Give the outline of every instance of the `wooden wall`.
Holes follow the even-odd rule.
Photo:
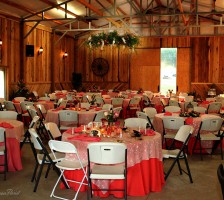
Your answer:
[[[72,74],[74,71],[74,44],[75,40],[73,38],[66,36],[59,40],[61,36],[56,34],[53,34],[51,29],[45,26],[39,25],[23,40],[23,64],[21,65],[20,45],[21,45],[20,35],[21,27],[19,20],[12,20],[0,15],[0,38],[3,42],[1,49],[0,64],[1,68],[6,68],[6,80],[7,90],[6,98],[9,99],[12,93],[17,90],[17,83],[20,79],[24,80],[27,86],[30,91],[37,91],[40,96],[58,89],[72,89]],[[26,45],[34,45],[34,56],[30,57],[26,56]],[[30,31],[34,24],[30,23],[26,23],[24,26],[23,38]],[[43,47],[43,54],[38,54],[39,47]],[[68,54],[68,57],[64,59],[63,55],[66,50]]]
[[[213,85],[217,90],[217,94],[224,93],[224,82],[223,78],[224,72],[224,57],[222,56],[224,52],[224,37],[217,37],[213,36],[213,37],[174,37],[158,38],[146,37],[140,38],[140,44],[137,49],[143,49],[174,48],[183,49],[183,53],[178,54],[178,63],[181,67],[190,65],[190,69],[187,69],[190,76],[186,79],[190,81],[183,88],[190,88],[188,92],[197,91],[198,95],[204,98],[206,97],[208,89]],[[122,73],[126,78],[130,79],[130,63],[132,63],[132,58],[136,56],[135,52],[120,49],[117,51],[108,47],[102,51],[98,49],[91,52],[87,47],[83,46],[83,40],[76,40],[76,55],[79,59],[75,66],[75,71],[83,74],[83,84],[86,86],[97,85],[101,88],[109,89],[119,87],[119,89],[126,89],[130,87],[130,81],[129,80],[124,84],[116,78],[116,70],[110,70],[107,76],[101,78],[97,78],[94,76],[90,66],[94,58],[101,57],[108,59],[110,64],[113,63],[113,67],[117,64],[118,69],[122,69]],[[179,70],[178,76],[185,77],[186,70]],[[134,90],[139,87],[137,80],[136,85],[131,86]],[[138,54],[139,60],[145,60],[144,56]],[[185,52],[189,52],[190,54],[185,55]],[[110,83],[112,79],[114,83]],[[184,51],[185,48],[189,50]]]
[[[11,20],[3,16],[0,16],[0,38],[2,41],[2,46],[0,52],[1,56],[0,60],[0,64],[1,68],[5,69],[6,73],[6,86],[7,86],[6,90],[6,94],[7,98],[9,96],[9,92],[12,91],[14,83],[16,83],[20,78],[20,54],[19,56],[20,48],[20,26],[18,21],[16,20]]]
[[[84,45],[84,39],[75,39],[68,36],[61,38],[61,36],[51,32],[52,30],[44,26],[37,26],[28,36],[24,41],[24,49],[27,44],[34,45],[34,57],[27,57],[23,55],[24,61],[22,67],[20,64],[21,60],[20,53],[20,25],[19,21],[0,16],[0,38],[3,42],[2,48],[2,54],[0,63],[1,67],[4,66],[7,71],[7,87],[8,94],[12,92],[16,87],[16,82],[23,77],[27,85],[30,90],[36,90],[41,97],[46,92],[51,92],[57,89],[72,89],[72,73],[82,73],[83,86],[87,89],[95,85],[103,89],[110,89],[115,88],[120,90],[124,90],[130,88],[130,68],[132,60],[136,53],[126,48],[104,47],[103,52],[99,49],[95,50],[91,50]],[[224,89],[224,81],[222,77],[224,77],[224,37],[169,37],[162,38],[144,37],[140,39],[140,44],[137,49],[158,49],[162,47],[169,47],[186,48],[190,49],[189,59],[185,59],[184,53],[179,56],[180,63],[184,66],[190,63],[190,91],[196,91],[200,96],[205,97],[209,88],[213,85],[217,89],[217,93],[223,93]],[[93,60],[98,57],[106,58],[110,65],[109,73],[102,77],[95,76],[92,71],[91,66]],[[29,23],[24,25],[24,36],[27,34],[33,25]],[[38,56],[38,50],[41,45],[44,50],[42,54]],[[68,53],[68,57],[64,59],[63,55],[66,50]],[[144,60],[141,54],[138,58]]]

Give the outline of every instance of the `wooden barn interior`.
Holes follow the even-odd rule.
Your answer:
[[[39,96],[61,89],[69,90],[73,89],[73,73],[81,74],[83,88],[89,89],[93,84],[102,89],[113,89],[122,90],[131,89],[136,90],[140,88],[154,92],[158,92],[160,81],[159,73],[160,69],[160,48],[177,48],[177,83],[179,92],[191,92],[196,91],[202,98],[206,97],[208,89],[213,85],[216,89],[217,94],[223,93],[224,89],[223,77],[224,73],[224,67],[223,46],[224,42],[222,18],[224,5],[222,1],[168,1],[157,0],[147,1],[138,0],[118,2],[106,0],[101,3],[106,5],[104,6],[97,1],[90,2],[82,0],[62,2],[58,1],[42,0],[38,3],[33,1],[26,3],[22,1],[11,1],[1,0],[0,5],[0,38],[2,42],[1,50],[0,67],[6,71],[6,99],[10,96],[16,88],[16,84],[20,79],[24,80],[30,91],[37,91]],[[106,46],[102,49],[91,49],[84,44],[90,35],[99,32],[96,28],[88,29],[90,23],[94,27],[101,27],[108,31],[107,24],[112,22],[115,27],[122,27],[122,32],[132,32],[139,37],[140,43],[134,50]],[[76,14],[69,10],[69,6],[75,4],[84,14],[87,8],[90,14],[98,19],[87,23],[83,17],[78,18],[78,22],[85,24],[78,27],[75,23],[71,23],[74,28],[69,32],[70,24],[62,17],[46,14],[49,8],[55,9],[60,2],[61,10],[72,14]],[[108,73],[103,77],[95,76],[91,68],[92,61],[98,57],[104,58],[109,62],[110,68]],[[34,48],[34,56],[29,56],[26,52],[27,44]],[[108,10],[115,7],[120,11],[110,15]],[[145,17],[138,18],[140,9]],[[117,20],[119,13],[126,17]],[[130,12],[137,13],[135,18],[131,16]],[[131,29],[131,19],[136,27]],[[43,52],[39,54],[39,47],[43,47]],[[68,52],[68,57],[63,57],[64,52]],[[87,26],[86,31],[81,30],[83,26]],[[99,22],[104,25],[94,25]],[[62,8],[66,5],[66,9]]]
[[[126,197],[133,200],[192,199],[224,199],[224,177],[223,164],[224,109],[224,0],[0,0],[0,135],[4,135],[4,150],[0,136],[0,172],[3,172],[1,163],[4,159],[4,180],[0,180],[0,199],[52,199],[52,189],[62,171],[56,164],[57,158],[37,162],[38,155],[53,153],[49,141],[73,144],[81,154],[80,159],[88,161],[81,167],[73,167],[73,163],[67,168],[70,173],[65,175],[74,179],[80,175],[86,185],[81,190],[77,199],[81,200],[88,199],[93,194],[93,199],[119,199]],[[89,158],[89,143],[111,143],[123,146],[124,159],[120,162],[125,163],[116,181],[100,180],[96,177],[93,187],[100,189],[93,193],[90,178],[91,166]],[[161,61],[163,48],[177,48],[175,74],[170,75],[176,82],[174,95],[169,91],[161,95],[162,66]],[[178,155],[166,155],[172,152],[166,143],[176,139],[174,132],[165,138],[166,132],[170,128],[164,126],[165,119],[173,117],[172,122],[179,118],[180,123],[172,124],[176,135],[183,128],[188,136],[179,140],[183,143],[181,151],[176,151]],[[62,184],[56,189],[56,193],[71,199],[79,188],[72,184],[71,190],[62,190],[67,186]],[[214,140],[201,141],[201,132],[211,131]],[[36,137],[37,142],[44,141],[39,154],[32,152]],[[208,124],[204,130],[202,123],[208,119],[219,128],[213,130]],[[105,193],[105,188],[119,186],[123,191]],[[74,161],[68,150],[59,161],[67,161],[67,157]],[[56,136],[52,135],[48,123],[54,124]],[[221,182],[217,176],[217,168],[223,172]],[[114,34],[120,40],[109,40],[109,34]],[[144,120],[141,126],[133,121],[125,123],[129,120]],[[180,163],[185,164],[186,174],[182,173]],[[33,96],[22,96],[21,89]],[[13,119],[7,117],[9,112],[14,112]],[[153,109],[154,114],[148,113],[144,109]],[[101,63],[106,61],[108,68],[104,68]],[[168,105],[177,109],[169,112]],[[111,104],[115,98],[120,104]],[[211,108],[212,103],[221,107]],[[66,120],[60,118],[64,112]],[[37,174],[37,168],[40,164],[40,170]],[[44,151],[44,144],[49,152]],[[83,167],[89,169],[87,174]],[[167,158],[173,161],[163,161]],[[11,103],[12,109],[7,107]],[[36,112],[33,117],[31,111]],[[95,61],[100,63],[94,66]],[[216,92],[211,94],[211,89]],[[198,111],[198,106],[203,111]],[[209,152],[206,147],[211,147]],[[220,186],[222,181],[222,191]]]

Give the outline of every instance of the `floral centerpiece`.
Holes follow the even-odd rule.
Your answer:
[[[104,116],[105,116],[107,122],[109,123],[117,121],[118,116],[119,118],[119,113],[115,111],[113,111],[112,109],[109,111],[104,112]]]
[[[182,112],[178,115],[181,117],[199,117],[200,115],[200,113],[195,111],[190,111],[192,112]]]
[[[127,48],[134,49],[138,44],[139,46],[139,38],[136,36],[132,34],[127,33],[123,35],[119,35],[116,30],[112,32],[106,33],[102,32],[95,35],[91,35],[86,42],[86,45],[90,48],[98,48],[100,47],[102,51],[105,45],[118,46],[129,47]]]
[[[145,91],[141,88],[139,88],[139,91],[138,89],[137,94],[141,94]]]

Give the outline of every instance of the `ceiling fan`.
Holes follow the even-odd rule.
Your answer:
[[[86,10],[86,14],[83,18],[82,16],[82,20],[88,22],[92,22],[93,20],[97,20],[99,19],[91,16],[90,15],[89,13],[88,15],[88,8],[86,7],[85,6]]]

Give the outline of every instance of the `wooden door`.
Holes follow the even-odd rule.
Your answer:
[[[178,48],[177,53],[177,81],[177,93],[182,92],[190,92],[190,77],[191,69],[190,71],[191,61],[191,49],[189,48]]]
[[[135,53],[132,53],[130,61],[130,89],[135,90],[139,90],[137,89],[141,88],[144,90],[149,90],[153,92],[158,92],[160,81],[160,49],[136,49]]]

